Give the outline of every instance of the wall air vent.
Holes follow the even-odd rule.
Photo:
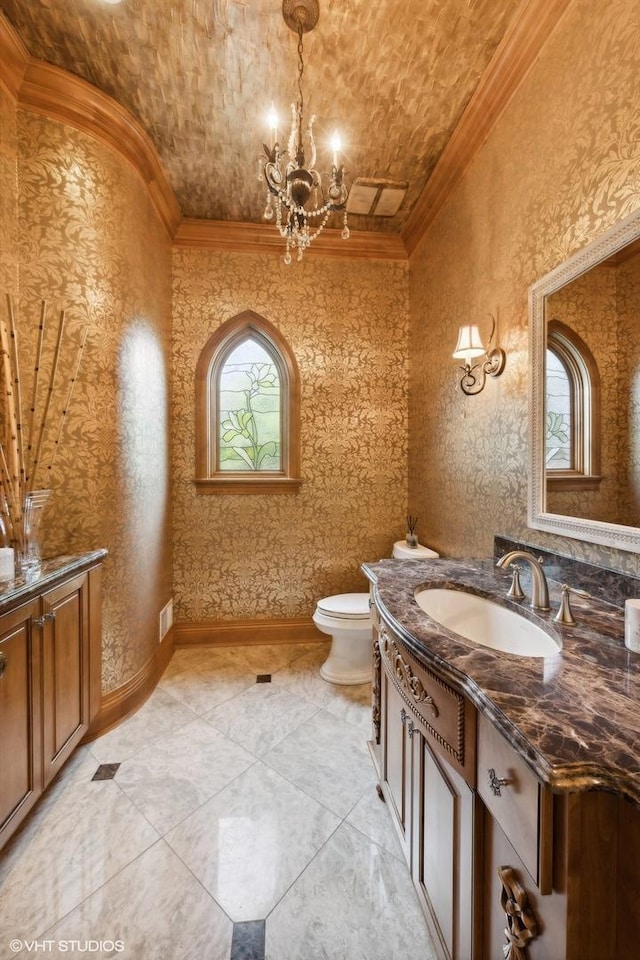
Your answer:
[[[405,197],[408,187],[408,181],[395,181],[377,178],[356,178],[351,187],[346,208],[348,213],[360,215],[392,217],[397,213]]]
[[[159,617],[159,641],[161,642],[173,625],[173,600],[171,599],[160,612]]]

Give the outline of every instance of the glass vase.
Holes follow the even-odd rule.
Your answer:
[[[19,528],[15,530],[16,538],[15,548],[16,572],[27,580],[31,580],[40,573],[42,560],[41,553],[40,530],[42,517],[51,493],[51,489],[35,490],[25,495]]]

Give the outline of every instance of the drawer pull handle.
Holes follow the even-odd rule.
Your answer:
[[[46,623],[55,620],[55,613],[56,612],[52,611],[47,613],[40,617],[34,619],[34,624],[39,627],[43,627]]]
[[[8,664],[7,658],[4,652],[0,652],[0,680],[4,677]]]
[[[487,771],[488,775],[488,780],[489,786],[494,796],[501,796],[501,787],[509,785],[514,781],[510,778],[498,777],[494,769],[492,768]]]
[[[407,728],[409,737],[412,738],[417,729],[414,724],[412,719],[409,716],[403,707],[400,714],[401,720],[404,726],[408,720]]]

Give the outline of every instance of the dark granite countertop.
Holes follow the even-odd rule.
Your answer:
[[[557,792],[601,789],[617,793],[640,805],[640,654],[630,652],[624,645],[624,608],[596,599],[570,598],[577,625],[567,628],[552,622],[560,601],[560,583],[548,580],[552,612],[539,614],[528,607],[528,599],[518,602],[505,597],[511,580],[510,572],[496,568],[494,560],[386,560],[362,566],[372,583],[383,618],[421,663],[437,671],[476,705],[516,748],[540,779]],[[413,598],[417,587],[459,585],[515,610],[561,640],[562,648],[557,655],[542,659],[503,653],[469,642],[431,620]],[[523,588],[529,596],[527,569],[522,571]]]
[[[108,553],[106,549],[99,549],[85,553],[70,555],[64,555],[42,561],[40,573],[32,579],[26,580],[22,577],[18,577],[13,580],[5,582],[0,582],[0,615],[48,589],[55,586],[57,582],[74,573],[79,573],[104,559]]]

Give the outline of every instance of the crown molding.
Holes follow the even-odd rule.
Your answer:
[[[171,239],[181,219],[180,208],[162,167],[153,142],[144,129],[130,114],[113,99],[86,81],[58,67],[46,63],[31,56],[4,15],[0,11],[0,82],[20,108],[69,125],[88,134],[108,146],[129,162],[143,179],[152,203]]]
[[[19,107],[69,125],[94,137],[113,149],[132,165],[143,179],[151,200],[170,237],[174,234],[182,215],[172,189],[167,179],[152,141],[142,126],[118,103],[91,84],[60,68],[32,58],[25,73],[18,97]]]
[[[26,69],[31,58],[26,47],[9,23],[4,14],[0,10],[0,84],[13,100],[17,100],[19,91]]]
[[[184,218],[179,226],[174,237],[174,246],[179,247],[209,249],[224,252],[235,252],[257,254],[273,253],[283,257],[285,245],[274,225]],[[305,258],[311,256],[335,257],[342,259],[357,259],[407,261],[407,252],[399,235],[370,231],[352,231],[349,240],[342,240],[340,230],[325,229],[305,253]]]
[[[401,235],[409,255],[414,252],[431,224],[452,193],[536,59],[549,36],[573,0],[526,0],[522,10],[515,15],[430,177],[402,229]]]

